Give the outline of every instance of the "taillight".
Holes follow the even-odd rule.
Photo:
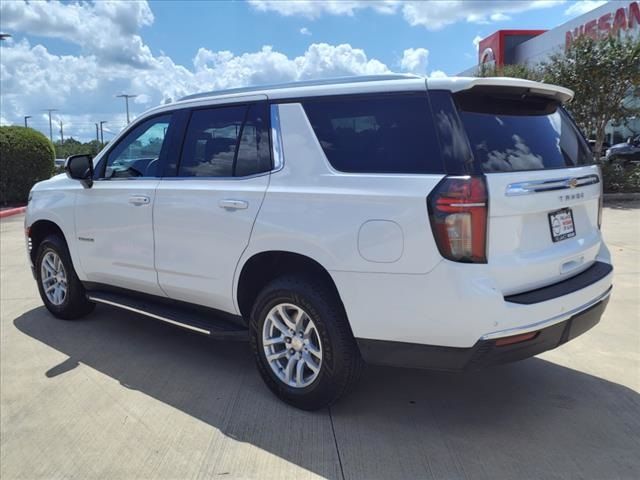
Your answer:
[[[459,262],[486,263],[487,201],[487,196],[484,178],[467,176],[455,177],[451,176],[442,180],[428,197],[428,206],[431,225],[437,246],[442,256],[450,260]]]

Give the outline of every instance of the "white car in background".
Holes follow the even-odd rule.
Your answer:
[[[612,260],[601,234],[601,177],[584,139],[563,107],[573,93],[561,87],[509,78],[451,78],[432,80],[394,75],[302,83],[198,94],[148,111],[117,136],[95,159],[78,155],[67,159],[66,173],[38,184],[32,189],[25,222],[30,258],[43,302],[54,316],[72,320],[89,314],[97,303],[121,308],[218,338],[250,338],[259,371],[269,388],[285,401],[303,409],[318,409],[335,401],[355,382],[363,362],[461,371],[526,358],[564,344],[598,323],[612,288]]]

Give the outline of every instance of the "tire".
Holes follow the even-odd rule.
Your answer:
[[[258,296],[252,310],[250,321],[250,339],[259,372],[269,389],[285,402],[295,407],[305,410],[315,410],[331,405],[354,386],[360,374],[363,363],[341,302],[335,293],[321,282],[307,277],[299,276],[285,276],[276,279],[266,286]],[[267,358],[263,336],[266,321],[267,328],[272,327],[274,322],[267,318],[284,305],[294,317],[297,307],[307,315],[302,317],[302,322],[310,319],[316,331],[311,331],[308,346],[310,350],[320,350],[322,357],[321,361],[306,351],[305,347],[294,355],[300,355],[298,362],[305,358],[315,364],[319,363],[319,370],[317,374],[310,369],[307,362],[303,368],[303,378],[308,373],[308,385],[301,382],[297,387],[286,383],[282,376],[286,376],[286,367],[277,374]],[[288,365],[290,359],[284,358],[277,361]],[[295,351],[288,348],[294,344],[289,343],[284,346],[291,352]],[[273,329],[278,335],[285,336],[281,331]],[[278,312],[275,319],[282,318]]]
[[[68,320],[78,319],[90,313],[96,305],[86,299],[85,290],[75,272],[66,243],[59,235],[49,235],[41,242],[38,248],[35,265],[35,270],[39,293],[46,308],[57,318]],[[62,272],[66,281],[66,291],[53,299],[49,298],[45,289],[54,285],[59,286],[65,282],[58,282],[48,276],[52,266],[52,259],[58,272]],[[55,292],[61,292],[61,288],[54,288]],[[59,261],[55,261],[56,256]],[[46,261],[46,266],[42,266]]]

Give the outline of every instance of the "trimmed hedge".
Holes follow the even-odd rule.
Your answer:
[[[35,183],[50,178],[54,171],[54,161],[55,155],[53,145],[42,133],[30,128],[15,126],[1,126],[0,131],[0,205],[27,203],[29,191]]]
[[[625,166],[619,165],[603,164],[601,167],[603,176],[604,190],[605,193],[640,193],[640,166],[636,165],[631,165]]]

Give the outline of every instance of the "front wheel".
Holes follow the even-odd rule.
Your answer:
[[[362,362],[356,343],[348,324],[344,309],[337,295],[321,283],[310,279],[290,276],[277,279],[264,288],[255,303],[252,313],[250,327],[251,342],[259,371],[266,384],[279,398],[296,407],[307,410],[314,410],[332,404],[352,386],[358,378]]]
[[[51,235],[43,240],[38,248],[35,265],[36,278],[40,295],[47,309],[56,317],[69,320],[79,318],[91,312],[95,305],[87,300],[84,289],[74,270],[66,243],[58,235]]]

